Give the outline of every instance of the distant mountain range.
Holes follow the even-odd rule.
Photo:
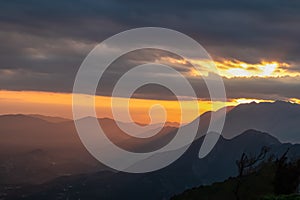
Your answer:
[[[235,107],[231,107],[227,108],[227,112],[225,124],[222,132],[222,136],[228,139],[230,139],[240,134],[245,131],[250,129],[254,129],[259,131],[266,132],[275,137],[282,142],[300,143],[300,105],[298,104],[281,101],[277,101],[272,103],[270,102],[255,103],[255,102],[247,104],[241,104]],[[207,128],[209,124],[212,112],[207,112],[200,116],[200,120],[198,138],[206,134]],[[217,119],[214,123],[218,123]],[[218,113],[222,112],[216,111]]]
[[[31,115],[27,115],[29,116],[40,119],[44,120],[48,122],[57,123],[70,121],[70,119],[68,119],[60,117],[47,116],[36,114],[29,114]]]
[[[268,155],[280,156],[285,152],[287,148],[291,148],[288,155],[291,158],[300,155],[300,145],[284,144],[280,143],[277,139],[265,133],[253,130],[249,130],[230,140],[221,137],[216,146],[210,154],[202,160],[198,158],[199,147],[203,141],[203,138],[196,140],[182,157],[168,167],[155,172],[140,174],[132,174],[120,172],[116,173],[112,172],[105,172],[91,173],[84,175],[65,176],[50,182],[36,186],[22,186],[14,191],[14,196],[17,200],[20,195],[27,199],[100,199],[167,199],[175,194],[180,193],[186,189],[223,180],[237,175],[237,169],[235,163],[244,151],[253,154],[258,153],[263,146],[269,146],[271,150]]]
[[[0,118],[0,183],[39,183],[50,180],[57,177],[70,174],[87,173],[95,172],[101,170],[108,169],[96,160],[90,155],[82,144],[75,129],[74,122],[66,119],[36,115],[2,115]],[[166,126],[161,130],[157,136],[152,137],[147,140],[139,139],[135,139],[126,135],[118,128],[113,120],[107,118],[99,119],[101,126],[109,135],[110,139],[123,148],[133,151],[146,151],[156,146],[161,146],[167,141],[171,139],[171,130],[175,130],[175,127]],[[146,131],[157,129],[160,125],[156,124],[150,126]],[[130,123],[123,123],[123,125],[130,127]],[[90,118],[83,118],[82,120],[90,120]]]
[[[96,197],[102,199],[159,199],[168,198],[189,188],[201,185],[223,180],[231,176],[235,176],[237,172],[235,162],[243,152],[257,153],[262,146],[271,146],[271,154],[280,155],[290,146],[289,157],[294,158],[300,156],[300,145],[283,142],[300,143],[299,125],[300,121],[300,105],[286,102],[275,102],[273,103],[253,103],[240,105],[233,108],[227,108],[227,117],[223,133],[214,149],[203,159],[198,159],[198,152],[210,121],[211,111],[200,116],[199,130],[197,138],[185,154],[170,166],[155,172],[143,174],[136,174],[118,173],[106,167],[94,159],[86,150],[77,135],[73,121],[65,119],[33,115],[10,115],[0,116],[0,185],[6,185],[0,193],[14,196],[27,195],[29,199],[79,199],[92,199]],[[125,149],[136,152],[144,152],[164,146],[175,136],[177,129],[176,125],[168,124],[157,135],[145,140],[133,138],[126,135],[116,126],[113,120],[105,118],[98,120],[109,137],[116,144]],[[18,186],[13,190],[6,190],[8,184]],[[149,131],[157,129],[157,124],[146,130]],[[42,184],[43,185],[31,186],[27,184]],[[88,117],[80,120],[90,120]]]
[[[242,104],[229,111],[226,117],[226,122],[222,134],[226,138],[232,138],[238,135],[244,131],[249,129],[253,129],[268,133],[280,140],[282,142],[300,143],[300,105],[286,102],[282,101],[277,101],[273,103],[263,102],[265,103],[258,103]]]
[[[76,133],[74,125],[71,121],[57,123],[50,122],[45,120],[45,116],[43,119],[31,116],[23,115],[6,115],[0,117],[0,183],[38,183],[52,179],[63,175],[70,174],[88,172],[94,172],[100,170],[103,166],[92,157],[82,145],[80,140]]]

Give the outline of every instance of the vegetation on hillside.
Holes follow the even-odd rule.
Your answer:
[[[188,190],[181,194],[175,196],[170,199],[175,200],[217,200],[222,199],[235,200],[239,199],[246,200],[295,200],[300,199],[300,196],[296,194],[298,189],[300,173],[300,160],[289,161],[286,156],[289,149],[279,158],[275,159],[271,156],[263,160],[257,165],[253,165],[250,163],[257,163],[265,154],[266,149],[262,149],[261,154],[254,156],[244,154],[237,162],[239,172],[237,177],[232,178],[232,177],[223,182],[215,183],[209,186],[202,186]],[[247,166],[247,168],[241,169],[241,166]]]

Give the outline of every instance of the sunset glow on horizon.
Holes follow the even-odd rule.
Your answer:
[[[235,60],[224,59],[220,61],[202,60],[190,60],[178,59],[170,57],[162,57],[155,62],[161,62],[165,64],[173,64],[175,67],[183,69],[190,66],[190,69],[183,72],[189,77],[208,76],[209,69],[219,74],[221,77],[229,79],[240,78],[246,79],[254,77],[262,78],[295,77],[300,76],[299,72],[294,72],[290,70],[291,64],[277,61],[263,61],[253,64],[234,59]],[[18,91],[0,90],[0,96],[1,110],[0,114],[37,114],[63,117],[72,119],[72,94],[68,93],[33,91]],[[190,110],[191,114],[181,122],[181,112],[179,102],[174,100],[160,100],[140,99],[134,98],[130,99],[129,109],[132,118],[135,122],[147,124],[151,121],[149,114],[149,110],[155,105],[159,104],[164,108],[167,114],[167,122],[188,123],[197,117],[207,111],[215,111],[226,106],[235,106],[241,104],[254,102],[258,103],[263,102],[274,102],[274,99],[240,98],[228,99],[227,102],[213,102],[201,99],[198,102],[199,110],[195,113],[195,109],[190,101],[181,101],[182,105],[186,110]],[[98,118],[114,118],[111,111],[111,102],[112,98],[107,96],[95,96],[95,108]],[[127,99],[114,97],[114,100],[117,100],[117,108],[121,119],[124,118],[127,108],[126,103]],[[155,122],[164,122],[166,117],[156,113],[154,114]],[[300,104],[300,100],[296,98],[284,99],[284,100],[294,103]],[[89,106],[84,100],[81,107]],[[197,70],[189,65],[191,64],[200,68]],[[82,117],[86,117],[83,113]],[[85,98],[92,98],[90,96]]]
[[[6,114],[37,114],[62,117],[72,119],[72,93],[66,93],[43,92],[31,91],[14,91],[0,90],[0,99],[1,115]],[[167,119],[168,122],[180,122],[180,109],[178,101],[164,100],[132,99],[130,99],[130,110],[132,118],[136,122],[147,124],[150,120],[148,113],[151,107],[156,104],[162,105],[166,110],[168,114]],[[245,103],[258,102],[273,102],[273,100],[254,99],[244,98],[237,99],[230,99],[226,102],[211,102],[208,100],[198,100],[199,106],[199,110],[198,114],[200,115],[208,111],[215,111],[225,106],[234,106]],[[111,112],[111,98],[103,96],[96,96],[96,110],[98,118],[113,118]],[[120,113],[125,112],[126,107],[124,98],[117,98],[119,103],[118,106]],[[188,120],[181,123],[187,123],[199,116],[190,115]],[[185,108],[189,108],[189,101],[185,101],[181,103]],[[300,100],[293,98],[289,102],[300,103]],[[158,121],[164,119],[160,116],[156,116]],[[82,106],[86,106],[83,102]]]

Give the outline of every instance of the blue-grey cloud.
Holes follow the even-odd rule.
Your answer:
[[[252,1],[231,0],[227,1],[216,0],[210,1],[147,1],[127,0],[123,1],[117,0],[107,1],[89,0],[85,1],[79,0],[44,1],[40,0],[12,0],[1,2],[0,13],[0,78],[0,89],[27,90],[37,90],[67,92],[71,91],[76,73],[82,61],[89,51],[99,42],[116,33],[132,28],[147,26],[156,26],[170,28],[180,31],[192,37],[202,44],[215,59],[224,58],[229,58],[255,63],[263,59],[276,60],[294,64],[290,70],[300,71],[300,25],[300,2],[292,0],[280,1],[281,0],[267,1],[256,0]],[[255,82],[244,79],[236,79],[224,80],[228,86],[229,97],[259,96],[267,93],[272,96],[291,97],[297,97],[298,79],[290,79],[286,81],[274,79],[260,79]],[[156,55],[148,55],[145,59],[143,54],[138,54],[141,60],[154,59]],[[108,83],[118,73],[111,71],[108,75]],[[122,60],[125,65],[130,61]],[[98,91],[102,94],[106,92]]]

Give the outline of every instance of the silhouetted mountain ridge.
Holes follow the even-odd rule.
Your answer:
[[[269,154],[280,155],[288,148],[291,148],[288,156],[295,154],[300,155],[300,145],[282,144],[275,138],[266,133],[253,130],[248,130],[233,139],[226,139],[221,136],[214,149],[210,152],[208,156],[202,159],[198,159],[198,152],[204,138],[202,137],[195,141],[182,157],[169,166],[158,171],[144,174],[113,173],[103,172],[86,175],[75,176],[67,177],[44,184],[33,190],[38,192],[31,193],[26,190],[19,189],[18,193],[26,194],[29,199],[56,199],[60,196],[68,195],[72,199],[159,199],[168,198],[189,188],[201,185],[210,184],[217,181],[221,181],[237,175],[237,169],[235,165],[235,161],[240,158],[242,153],[247,152],[254,154],[258,153],[263,146],[268,146],[272,149]],[[64,192],[63,188],[67,189]]]
[[[249,129],[253,129],[268,133],[280,140],[281,142],[285,142],[300,143],[300,134],[299,130],[300,118],[300,105],[292,103],[281,101],[277,101],[273,103],[268,102],[244,104],[239,105],[227,113],[226,122],[223,131],[222,135],[226,138],[232,138],[236,136],[242,132]]]

